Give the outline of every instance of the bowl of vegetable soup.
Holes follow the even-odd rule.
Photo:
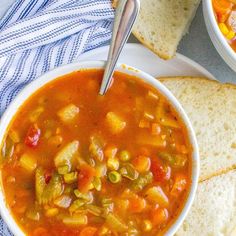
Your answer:
[[[47,236],[66,236],[70,235],[91,236],[173,235],[183,221],[192,204],[197,186],[199,171],[199,154],[195,135],[189,120],[181,106],[173,95],[157,80],[142,71],[122,64],[118,64],[111,86],[105,96],[99,96],[99,89],[104,70],[105,62],[82,62],[61,67],[47,73],[25,87],[10,105],[2,117],[0,125],[1,160],[1,176],[0,209],[1,215],[14,235]]]
[[[210,37],[216,49],[226,63],[235,71],[236,71],[236,0],[204,0],[203,3],[203,9],[204,17],[207,29]]]

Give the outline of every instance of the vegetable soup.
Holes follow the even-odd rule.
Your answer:
[[[229,44],[233,49],[235,52],[236,50],[236,0],[212,0],[212,2],[216,17],[218,24],[219,27],[222,33],[225,37]]]
[[[110,236],[129,236],[162,235],[170,226],[182,210],[189,192],[191,181],[191,161],[192,149],[188,139],[186,128],[169,102],[151,86],[132,76],[119,72],[115,73],[111,87],[105,96],[98,95],[99,89],[103,74],[103,70],[90,69],[74,72],[59,78],[47,84],[30,97],[20,108],[10,125],[3,144],[1,156],[2,160],[1,169],[4,192],[7,204],[17,223],[27,235],[34,236]]]

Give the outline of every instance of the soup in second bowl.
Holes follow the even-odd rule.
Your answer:
[[[174,221],[184,206],[191,183],[191,160],[192,150],[188,140],[186,129],[176,112],[167,100],[151,86],[134,77],[119,72],[115,72],[112,86],[104,97],[98,95],[99,87],[102,79],[103,71],[93,69],[74,72],[57,79],[47,84],[30,97],[21,107],[15,116],[8,129],[2,148],[2,164],[1,168],[3,185],[7,204],[18,225],[27,235],[38,236],[63,236],[74,235],[85,236],[120,235],[127,236],[163,234]]]

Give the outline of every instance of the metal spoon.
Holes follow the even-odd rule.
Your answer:
[[[100,95],[104,95],[108,89],[110,85],[113,73],[114,73],[115,67],[121,52],[131,33],[132,27],[137,17],[140,7],[140,0],[119,0],[118,6],[117,6],[112,37],[109,52],[108,58],[100,90]]]

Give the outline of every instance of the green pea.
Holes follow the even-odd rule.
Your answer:
[[[119,173],[116,171],[111,171],[110,173],[109,171],[108,177],[111,183],[119,183],[121,181],[121,177],[120,173]]]

